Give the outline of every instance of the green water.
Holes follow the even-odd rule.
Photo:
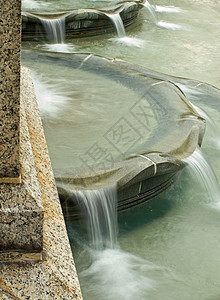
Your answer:
[[[220,207],[218,199],[214,201],[211,195],[212,191],[206,189],[203,182],[191,174],[188,166],[181,174],[173,186],[157,198],[139,207],[119,216],[118,249],[107,249],[101,252],[95,252],[88,247],[78,229],[79,224],[73,223],[69,229],[70,238],[84,298],[88,300],[186,300],[220,300]],[[219,55],[220,27],[220,5],[218,1],[165,1],[155,1],[158,6],[179,8],[179,12],[174,13],[158,12],[157,17],[165,22],[178,25],[167,29],[156,26],[151,19],[150,14],[146,9],[142,9],[138,22],[126,30],[129,40],[118,40],[116,34],[91,38],[78,39],[66,41],[70,47],[65,49],[70,52],[89,52],[109,57],[116,57],[161,72],[173,75],[195,79],[220,87],[220,59]],[[87,82],[83,84],[83,77],[77,74],[79,82],[75,82],[73,89],[72,82],[60,82],[59,72],[55,73],[53,78],[45,79],[46,73],[38,67],[34,67],[35,71],[42,82],[46,83],[46,93],[53,104],[53,99],[57,99],[56,104],[51,106],[47,111],[52,119],[60,110],[60,102],[64,110],[69,97],[74,97],[76,106],[83,104],[79,101],[83,96],[87,98],[89,93],[82,90],[84,84],[88,86],[94,101],[103,113],[101,99],[103,94],[98,92],[104,88],[108,95],[115,93],[113,97],[105,97],[107,106],[120,95],[115,108],[123,97],[132,99],[133,95],[124,90],[120,93],[117,86],[97,80],[93,77],[95,84]],[[213,169],[219,182],[220,178],[220,162],[219,158],[220,140],[220,103],[210,103],[208,98],[207,103],[196,100],[195,104],[205,111],[215,124],[216,128],[208,124],[202,148],[205,157]],[[23,48],[47,50],[44,44],[37,43],[23,43]],[[86,106],[81,119],[83,123],[91,107]],[[47,139],[53,139],[53,122]],[[60,92],[51,98],[53,94],[55,85]],[[63,166],[60,161],[53,162],[58,167]],[[42,108],[42,117],[44,122],[45,112]],[[74,130],[67,135],[78,134]],[[56,145],[60,145],[60,141],[54,141]],[[69,122],[63,117],[64,124]],[[61,2],[56,1],[55,8]],[[80,6],[78,1],[75,7]],[[97,116],[100,111],[96,110]],[[208,185],[213,186],[210,181]]]

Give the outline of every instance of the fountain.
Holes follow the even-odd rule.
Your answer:
[[[189,157],[183,160],[189,165],[192,170],[193,175],[197,177],[201,186],[205,186],[209,194],[213,202],[217,202],[219,199],[220,193],[219,184],[214,172],[213,171],[209,164],[204,157],[202,153],[199,149],[196,149],[194,153]]]
[[[122,19],[121,20],[120,14],[116,13],[117,14],[106,14],[112,22],[117,32],[119,38],[125,37],[126,35]]]
[[[152,5],[146,0],[142,5],[147,9],[152,17],[153,20],[156,25],[158,24],[158,19],[155,11],[155,7]]]
[[[139,3],[139,1],[135,2],[127,2],[119,3],[114,6],[104,7],[100,9],[79,9],[53,12],[29,11],[22,11],[22,40],[41,40],[45,38],[45,31],[41,23],[49,22],[55,24],[59,23],[59,20],[65,18],[65,32],[66,38],[72,38],[98,35],[100,34],[112,32],[114,28],[119,29],[119,25],[121,29],[120,34],[125,35],[122,28],[130,25],[137,19],[139,11],[142,7]]]
[[[114,185],[109,187],[97,190],[93,190],[77,191],[73,190],[69,191],[70,195],[68,196],[73,199],[73,201],[77,202],[80,207],[80,212],[83,214],[87,221],[87,226],[89,234],[89,238],[92,248],[96,250],[102,250],[105,248],[115,249],[117,242],[117,189],[116,185]]]
[[[179,12],[179,11],[168,7],[168,8],[154,5],[150,4],[151,3],[147,0],[142,3],[143,7],[145,7],[149,12],[155,25],[162,28],[175,30],[180,28],[182,27],[177,24],[175,24],[163,21],[158,19],[156,12],[175,12]]]
[[[178,88],[173,84],[156,77],[154,73],[137,67],[134,74],[131,65],[126,62],[99,57],[94,55],[78,54],[69,55],[61,54],[47,54],[24,52],[24,58],[44,63],[50,63],[56,60],[56,64],[71,68],[78,68],[82,71],[97,73],[135,91],[141,98],[132,98],[128,111],[110,128],[103,129],[101,141],[97,143],[95,132],[91,132],[94,145],[90,148],[86,148],[77,156],[81,159],[76,161],[71,158],[67,164],[69,168],[59,168],[56,172],[56,181],[61,201],[64,208],[64,214],[71,214],[73,218],[78,218],[79,212],[77,202],[70,197],[70,190],[93,189],[101,188],[117,183],[118,193],[118,211],[123,211],[154,197],[169,187],[173,182],[177,174],[184,166],[181,160],[193,153],[197,145],[201,145],[205,127],[204,121],[193,108]],[[88,154],[94,149],[95,153],[102,150],[104,146],[106,154],[99,159],[93,158],[93,154]],[[122,128],[124,133],[121,141],[120,134],[114,133],[117,128]],[[168,126],[164,127],[164,122],[173,119]],[[105,162],[106,155],[109,155],[110,163]],[[162,95],[164,99],[162,104],[159,100]],[[67,149],[72,147],[77,141],[69,145]],[[62,147],[60,155],[64,155]],[[128,137],[125,133],[130,132]],[[122,140],[127,139],[125,144]],[[141,76],[144,71],[145,75]]]
[[[60,35],[62,30],[62,35],[64,35],[68,38],[73,38],[85,36],[92,36],[105,33],[112,32],[112,25],[114,26],[120,38],[125,37],[125,32],[124,28],[132,24],[137,18],[140,10],[143,6],[149,11],[155,25],[156,25],[162,28],[171,29],[180,29],[179,25],[158,20],[156,13],[158,10],[161,11],[161,7],[157,7],[146,0],[142,1],[136,1],[119,3],[111,7],[95,9],[83,9],[52,12],[30,11],[23,11],[22,16],[22,40],[41,40],[45,38],[45,30],[46,32],[46,36],[51,40],[52,35],[56,42],[56,34]],[[112,22],[108,23],[108,18]],[[42,22],[43,28],[41,25]]]
[[[207,137],[214,121],[216,128],[215,141],[220,127],[219,120],[219,107],[220,91],[211,85],[218,86],[217,49],[217,3],[192,2],[177,2],[179,9],[167,6],[171,3],[164,0],[161,7],[151,4],[159,21],[159,13],[166,13],[167,24],[181,24],[182,31],[164,30],[149,23],[145,26],[133,27],[131,34],[135,37],[146,40],[146,47],[133,49],[97,37],[74,40],[77,54],[38,53],[33,42],[31,52],[23,51],[23,62],[36,71],[35,77],[44,73],[43,82],[53,105],[53,98],[50,93],[59,95],[54,104],[55,109],[45,113],[42,117],[59,193],[82,288],[84,299],[94,300],[131,299],[186,299],[195,300],[218,299],[220,292],[216,279],[219,275],[220,265],[218,258],[219,246],[219,195],[218,182],[220,177],[219,154],[215,143]],[[91,222],[86,216],[92,211],[98,210],[95,200],[99,203],[108,197],[106,193],[114,183],[117,190],[117,204],[112,197],[113,211],[117,206],[119,227],[113,230],[114,234],[118,231],[117,241],[108,234],[106,239],[106,230],[115,226],[116,215],[112,219],[114,224],[104,223],[104,238],[99,225],[94,227],[98,237],[88,239],[90,243],[84,241],[81,232],[85,230],[85,222]],[[113,15],[118,12],[126,28],[124,11],[92,9],[91,20],[85,18],[81,9],[78,17],[82,17],[82,27],[73,31],[68,23],[66,14],[66,37],[90,36],[115,30],[106,13]],[[28,36],[23,30],[23,38],[32,39],[43,28],[36,29]],[[102,24],[98,30],[94,31],[95,18]],[[130,132],[130,140],[126,134],[124,140],[120,139],[120,133]],[[109,217],[109,202],[106,200],[106,221]],[[63,98],[56,81],[62,83]],[[195,166],[196,171],[191,175],[191,164]],[[208,127],[204,138],[205,120]],[[89,32],[89,20],[94,25]],[[93,200],[90,210],[88,197]],[[73,27],[80,22],[73,20]],[[199,172],[203,179],[196,179]],[[196,80],[184,79],[188,77],[196,78]],[[28,15],[24,12],[23,21]],[[134,9],[141,9],[137,4]],[[94,236],[94,231],[87,234]],[[153,72],[148,68],[159,70]],[[37,82],[36,88],[41,92]],[[49,81],[48,88],[45,78]]]
[[[47,34],[47,36],[50,42],[55,43],[64,43],[65,41],[65,17],[61,17],[63,18],[51,19],[47,19],[41,18],[40,21],[42,22],[43,26],[44,27]]]

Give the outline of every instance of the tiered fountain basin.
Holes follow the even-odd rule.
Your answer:
[[[57,186],[64,213],[72,218],[80,218],[80,212],[77,201],[74,197],[72,190],[92,190],[104,188],[117,183],[118,195],[118,212],[123,211],[153,198],[165,190],[173,183],[179,172],[184,166],[182,159],[189,157],[202,142],[205,129],[205,121],[191,105],[172,77],[157,73],[138,66],[133,65],[121,60],[106,58],[89,54],[62,54],[33,52],[23,51],[23,58],[43,64],[61,66],[71,73],[82,72],[85,79],[85,86],[87,81],[87,74],[91,73],[95,76],[108,80],[114,89],[114,84],[120,85],[121,89],[125,87],[132,94],[131,98],[121,104],[121,110],[113,123],[109,120],[105,121],[105,128],[99,125],[92,132],[89,121],[85,126],[85,132],[89,132],[87,138],[90,142],[84,146],[86,137],[82,132],[72,144],[64,145],[56,159],[62,160],[62,156],[69,156],[64,153],[65,147],[71,149],[77,148],[82,149],[82,153],[75,153],[76,158],[72,156],[64,167],[54,168]],[[48,141],[52,133],[55,139],[58,148],[60,137],[58,133],[61,120],[51,124],[52,130],[48,135]],[[69,112],[70,116],[66,122],[73,120],[74,105]],[[101,148],[104,154],[101,158],[93,157]],[[117,98],[112,98],[112,106],[120,100],[120,93]],[[77,129],[75,122],[70,130],[76,133]],[[52,153],[52,165],[55,154]],[[77,166],[77,159],[82,163]],[[96,131],[100,131],[97,137]],[[65,143],[60,140],[60,144]]]
[[[111,20],[111,15],[119,15],[125,27],[129,26],[137,19],[139,11],[143,6],[141,1],[134,1],[130,2],[125,2],[119,3],[115,5],[98,9],[88,8],[59,11],[49,12],[45,11],[22,11],[22,40],[40,40],[48,38],[47,34],[43,25],[43,22],[56,20],[65,22],[65,38],[72,38],[98,35],[116,31],[113,23]]]

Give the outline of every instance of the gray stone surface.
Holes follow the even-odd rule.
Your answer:
[[[1,0],[0,4],[1,10],[0,33],[1,38],[0,41],[1,55],[0,72],[1,76],[0,85],[0,94],[1,98],[0,105],[0,176],[0,182],[19,182],[20,180],[19,138],[19,123],[20,115],[19,117],[20,101],[20,34],[21,12],[20,8],[21,4],[21,0],[13,0],[5,1]]]

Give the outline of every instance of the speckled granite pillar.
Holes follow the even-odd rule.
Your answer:
[[[1,98],[0,105],[0,182],[20,182],[20,169],[19,146],[19,127],[20,89],[20,44],[21,4],[21,0],[0,0],[1,13],[0,16],[0,44],[1,54],[0,61],[1,59],[0,70],[0,94]]]
[[[38,185],[44,209],[43,228],[43,242],[42,261],[36,253],[12,252],[9,254],[0,252],[0,299],[41,300],[67,300],[71,299],[76,300],[82,300],[82,296],[76,271],[67,235],[66,229],[58,196],[45,138],[35,97],[33,85],[28,69],[22,69],[21,100],[21,122],[22,128],[25,123],[29,133],[26,137],[30,140],[24,140],[31,146],[38,180]],[[38,221],[36,216],[32,215],[33,222]],[[30,235],[34,236],[34,232],[30,230]],[[32,169],[34,177],[36,172]],[[23,141],[23,137],[21,137],[21,142]],[[29,178],[31,174],[27,173]],[[36,206],[35,201],[32,204]],[[28,202],[27,206],[32,202]],[[25,116],[25,122],[23,120]]]
[[[35,259],[41,259],[41,254],[43,246],[43,208],[37,175],[26,118],[25,111],[21,109],[20,96],[20,59],[21,37],[21,0],[10,0],[6,1],[0,0],[1,13],[0,28],[1,58],[0,72],[1,76],[0,81],[0,92],[1,96],[0,107],[0,260],[13,256],[15,252],[35,253]]]
[[[1,97],[0,104],[0,299],[27,299],[36,300],[69,299],[82,300],[78,279],[69,243],[51,166],[36,100],[32,81],[28,70],[23,70],[20,95],[20,12],[21,0],[0,0],[1,13],[0,18],[0,47],[1,51],[0,80],[0,93]]]

